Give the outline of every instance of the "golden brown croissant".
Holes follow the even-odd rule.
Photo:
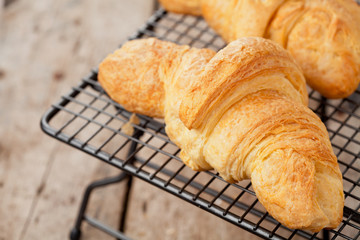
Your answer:
[[[160,2],[164,8],[165,8],[169,11],[182,14],[183,13],[194,15],[201,15],[201,5],[199,0],[160,0]]]
[[[352,0],[269,0],[265,1],[257,0],[202,0],[192,1],[192,8],[181,8],[179,7],[188,0],[159,0],[167,10],[185,14],[202,15],[212,28],[216,30],[228,43],[240,37],[251,36],[265,37],[276,41],[289,51],[300,65],[310,86],[327,98],[345,98],[355,91],[360,82],[360,7]],[[201,9],[196,11],[192,9]]]
[[[234,41],[216,54],[213,50],[192,48],[154,39],[136,40],[126,43],[123,47],[107,57],[100,65],[98,79],[110,97],[124,106],[128,110],[147,115],[165,118],[166,131],[171,140],[181,148],[180,158],[194,170],[204,170],[215,169],[226,181],[235,182],[250,178],[257,196],[259,200],[273,217],[288,227],[318,231],[323,228],[336,228],[341,221],[344,202],[341,173],[331,146],[326,128],[318,117],[306,106],[308,101],[304,78],[299,67],[288,53],[272,41],[259,38],[245,38]]]

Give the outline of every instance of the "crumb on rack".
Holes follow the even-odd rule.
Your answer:
[[[139,118],[133,113],[130,118],[129,121],[122,126],[121,131],[122,132],[130,136],[133,135],[134,131],[134,129],[132,125],[133,124],[139,124],[140,122]]]

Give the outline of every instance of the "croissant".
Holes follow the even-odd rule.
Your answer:
[[[354,0],[269,0],[265,1],[257,0],[191,0],[191,7],[181,7],[188,0],[160,0],[161,4],[168,10],[173,12],[197,15],[202,15],[211,27],[216,31],[228,42],[232,41],[240,37],[255,36],[269,38],[279,43],[291,53],[303,70],[309,86],[328,98],[343,98],[353,94],[360,82],[360,8]]]
[[[261,38],[245,38],[234,41],[217,53],[208,49],[197,49],[151,38],[129,41],[113,54],[109,55],[99,66],[98,80],[110,97],[121,104],[130,111],[155,117],[164,117],[166,125],[166,131],[170,139],[181,148],[180,157],[185,164],[197,171],[214,169],[227,181],[231,183],[247,179],[251,179],[254,190],[259,200],[271,215],[281,223],[291,228],[305,229],[317,232],[324,228],[336,228],[342,219],[342,211],[344,204],[342,177],[325,126],[317,116],[306,106],[308,102],[305,80],[300,69],[288,52],[272,41]]]

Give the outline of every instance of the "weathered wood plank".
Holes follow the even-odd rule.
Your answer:
[[[4,6],[4,0],[0,0],[0,23],[2,19],[2,14]]]
[[[66,238],[76,216],[84,187],[91,181],[106,176],[117,174],[118,170],[112,168],[75,150],[65,146],[43,134],[39,128],[40,117],[47,108],[74,85],[108,53],[112,51],[141,25],[150,14],[152,5],[150,1],[144,0],[129,1],[121,0],[97,1],[73,0],[31,1],[17,0],[2,11],[0,34],[0,202],[0,239],[62,239]],[[88,210],[101,218],[116,225],[120,205],[117,198],[121,199],[121,185],[97,192],[92,200],[96,204]],[[102,233],[94,232],[91,227],[88,232],[89,239],[102,238]],[[113,208],[104,208],[110,204]],[[109,191],[108,195],[103,193]]]

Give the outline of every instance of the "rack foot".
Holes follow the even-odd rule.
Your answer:
[[[323,240],[329,240],[330,238],[329,230],[324,229],[323,232]]]
[[[73,228],[70,233],[70,240],[79,240],[81,236],[81,230],[76,228]]]
[[[123,181],[124,179],[128,179],[125,198],[123,206],[123,210],[121,214],[121,218],[120,222],[119,227],[120,232],[116,232],[109,230],[101,224],[96,223],[95,225],[106,232],[114,236],[118,239],[127,239],[121,232],[123,232],[125,228],[125,220],[127,211],[127,207],[129,198],[129,195],[132,183],[132,176],[124,172],[117,176],[96,181],[88,185],[85,191],[83,198],[77,218],[74,228],[70,231],[70,240],[79,240],[81,236],[81,225],[84,220],[89,222],[90,220],[85,216],[85,212],[87,207],[91,192],[96,188],[103,187]],[[128,154],[128,158],[135,152],[137,144],[136,142],[132,142]],[[139,139],[143,133],[142,131],[135,131],[132,137]],[[134,157],[132,156],[130,159],[129,163],[133,162]]]
[[[70,239],[73,240],[79,240],[81,236],[81,224],[85,217],[85,213],[89,200],[91,194],[93,190],[100,187],[104,187],[113,184],[118,183],[129,177],[129,175],[123,172],[119,175],[115,177],[108,178],[96,181],[88,185],[88,186],[85,191],[83,198],[77,218],[74,228],[71,230],[70,235]]]

